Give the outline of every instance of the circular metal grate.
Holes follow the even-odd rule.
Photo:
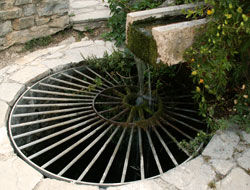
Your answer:
[[[191,156],[185,148],[181,146],[180,141],[193,139],[199,131],[205,128],[204,124],[199,118],[190,94],[184,94],[175,89],[179,94],[171,94],[171,92],[162,92],[153,97],[151,109],[149,109],[147,97],[143,97],[143,101],[136,106],[138,88],[129,84],[129,80],[113,76],[106,72],[99,72],[86,66],[74,68],[54,74],[36,83],[21,96],[12,109],[9,121],[9,134],[16,150],[27,162],[45,175],[51,177],[74,182],[101,185],[114,185],[157,176],[178,165],[188,160]]]

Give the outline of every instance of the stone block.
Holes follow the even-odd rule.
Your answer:
[[[1,189],[5,190],[33,190],[39,181],[43,178],[42,174],[41,174],[34,169],[25,162],[16,156],[11,158],[4,161],[0,161],[0,169],[1,167],[0,174],[0,179]]]
[[[29,28],[33,26],[34,26],[35,22],[34,21],[34,16],[29,16],[31,17],[24,17],[19,19],[15,19],[13,22],[13,28],[16,30],[21,30]]]
[[[24,90],[25,88],[25,86],[17,83],[9,83],[5,82],[1,84],[0,85],[0,100],[2,100],[6,102],[7,102],[11,107],[14,103]]]
[[[0,102],[0,109],[1,107],[0,112],[0,127],[6,127],[7,125],[8,116],[10,109],[9,105],[5,102],[1,101]]]
[[[240,139],[239,138],[235,131],[229,130],[225,130],[227,131],[218,131],[213,137],[201,155],[208,156],[213,159],[223,160],[227,160],[232,158],[234,151],[238,144]]]
[[[48,75],[49,73],[49,69],[47,67],[39,66],[27,66],[22,69],[15,72],[10,76],[10,79],[19,83],[24,84],[31,84],[29,83],[34,82]]]
[[[43,179],[37,186],[35,190],[99,190],[99,187],[95,186],[85,185],[79,185],[70,183],[57,180],[46,178],[48,179]]]
[[[36,14],[36,8],[34,4],[30,4],[28,5],[24,5],[23,8],[23,12],[24,16],[30,16]]]
[[[250,176],[243,170],[239,168],[235,168],[221,181],[216,184],[216,189],[221,190],[249,190],[250,188]]]
[[[35,22],[36,20],[36,25],[38,26],[46,24],[50,21],[50,17],[36,17]]]
[[[162,175],[161,178],[162,179],[168,183],[173,185],[178,188],[176,189],[185,190],[207,190],[208,188],[208,184],[213,180],[214,180],[216,175],[212,168],[206,164],[201,156],[200,156],[169,171]]]
[[[158,55],[161,62],[165,64],[172,65],[177,64],[184,61],[183,56],[186,49],[192,45],[194,38],[196,34],[196,29],[199,28],[207,23],[207,19],[200,19],[198,20],[197,20],[168,25],[164,26],[156,27],[152,29],[152,34],[156,42]]]
[[[27,4],[32,3],[32,0],[16,0],[15,5],[18,5],[16,6]]]
[[[1,0],[0,3],[0,10],[4,10],[8,9],[13,8],[13,7],[15,0]]]
[[[12,30],[12,26],[11,21],[6,21],[2,23],[0,23],[0,36],[4,36],[9,33],[12,32],[13,28]]]
[[[246,131],[242,131],[241,134],[243,138],[244,141],[248,144],[250,144],[250,134],[245,132]]]
[[[69,1],[67,0],[59,0],[61,1],[55,0],[43,0],[43,1],[37,4],[37,11],[39,16],[49,16],[55,14],[57,14],[68,13],[69,7]]]
[[[66,15],[61,17],[53,19],[52,20],[49,24],[50,27],[65,28],[69,23],[69,17],[70,16]]]
[[[30,35],[30,31],[27,29],[19,31],[15,31],[11,33],[6,36],[8,42],[13,43],[21,43],[21,44],[26,42],[32,39],[33,37]]]
[[[6,42],[6,38],[0,38],[0,46],[5,44]]]
[[[240,158],[239,157],[237,161],[239,166],[243,168],[247,171],[250,171],[250,150],[247,150]]]
[[[22,14],[22,9],[18,8],[14,8],[14,9],[2,11],[0,11],[0,20],[8,20],[18,18],[20,18]]]
[[[104,24],[105,26],[105,22],[107,21],[90,21],[86,23],[74,24],[73,27],[74,30],[77,30],[82,32],[87,31],[90,29],[94,29],[102,27]]]
[[[97,1],[90,1],[86,0],[88,1],[84,0],[86,1],[78,1],[71,3],[71,5],[70,6],[74,9],[83,9],[83,8],[95,6],[99,4],[99,2]]]

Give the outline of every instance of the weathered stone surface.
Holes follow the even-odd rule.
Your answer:
[[[95,43],[91,40],[87,41],[84,41],[78,42],[71,44],[69,48],[72,49],[82,47],[89,46]]]
[[[85,31],[88,31],[89,29],[93,29],[102,27],[105,23],[106,21],[90,21],[86,23],[74,24],[73,27],[74,30],[83,31],[81,32]]]
[[[79,49],[84,58],[92,58],[90,57],[102,58],[105,52],[107,52],[109,54],[111,53],[108,49],[102,46],[88,46],[87,48],[83,48]]]
[[[6,42],[6,38],[0,38],[0,46],[5,44]]]
[[[213,159],[218,159],[224,160],[231,159],[235,148],[239,142],[239,136],[235,133],[236,132],[231,130],[227,130],[225,131],[220,131],[216,133],[207,146],[203,152],[202,155],[211,157]]]
[[[43,0],[43,1],[37,4],[37,11],[40,17],[41,16],[47,16],[55,14],[58,14],[67,13],[69,9],[69,1],[67,0],[60,0],[62,1],[54,0]]]
[[[16,156],[11,158],[4,161],[0,161],[0,169],[1,167],[0,174],[0,179],[1,189],[16,190],[33,190],[37,183],[42,179],[42,175],[35,170],[21,159]]]
[[[5,21],[7,22],[0,23],[0,36],[4,36],[9,33],[12,32],[13,28],[12,30],[12,26],[11,21]]]
[[[56,53],[49,55],[44,58],[48,59],[54,59],[62,57],[64,54],[60,52],[56,52]]]
[[[243,138],[244,141],[246,141],[246,143],[250,144],[250,133],[246,133],[245,131],[242,131],[241,134]]]
[[[16,83],[9,83],[5,82],[1,84],[0,85],[0,99],[6,102],[11,106],[12,106],[22,92],[24,91],[25,87],[26,86]]]
[[[76,40],[73,36],[70,37],[62,41],[58,44],[59,46],[64,45],[69,45],[77,41]]]
[[[33,27],[35,23],[34,20],[34,16],[29,16],[31,17],[23,17],[19,19],[15,19],[13,22],[13,28],[16,30],[21,30],[32,27],[32,25]]]
[[[70,63],[80,63],[78,62],[83,61],[83,58],[81,54],[80,55],[80,50],[76,51],[78,50],[69,50],[65,52],[65,56],[64,59],[68,61]]]
[[[209,182],[211,182],[215,177],[215,172],[204,162],[202,157],[198,157],[188,162],[169,171],[161,176],[162,179],[168,183],[173,185],[179,189],[182,190],[206,190],[208,187]]]
[[[36,190],[98,190],[100,189],[96,186],[84,185],[79,185],[66,182],[50,179],[43,179],[37,186],[35,189]]]
[[[2,11],[0,11],[0,20],[7,20],[11,19],[20,18],[22,13],[22,9],[18,8],[14,8],[14,9]]]
[[[240,167],[244,168],[245,170],[250,171],[250,149],[244,153],[237,161]]]
[[[187,22],[183,22],[159,27],[156,27],[152,29],[152,33],[157,45],[157,49],[159,58],[161,62],[165,64],[172,65],[177,64],[184,61],[183,56],[186,49],[192,45],[194,37],[196,33],[196,29],[206,24],[207,20],[205,19],[200,19],[198,20],[191,21]]]
[[[49,24],[50,28],[51,27],[66,28],[64,27],[67,26],[69,23],[69,19],[68,15],[64,16],[58,18],[52,19],[52,20]]]
[[[13,156],[14,156],[14,151],[11,145],[10,140],[7,133],[7,128],[5,127],[0,127],[0,160],[5,160]]]
[[[36,9],[34,4],[31,4],[23,6],[23,12],[24,16],[30,16],[35,14],[36,13]]]
[[[25,4],[32,3],[32,0],[16,0],[15,5],[24,5]]]
[[[236,166],[236,163],[231,160],[210,160],[211,165],[213,166],[216,171],[217,172],[221,174],[221,175],[225,175],[228,174],[228,173],[232,168]]]
[[[15,0],[1,0],[0,3],[0,10],[3,10],[12,8],[14,4]]]
[[[9,42],[18,43],[24,43],[32,39],[34,37],[30,35],[30,31],[27,29],[20,31],[15,31],[7,35],[6,38]]]
[[[46,24],[51,20],[50,17],[37,17],[36,20],[36,25],[38,25],[38,26]]]
[[[0,112],[0,127],[4,127],[7,126],[7,122],[8,116],[10,109],[9,105],[5,102],[1,101],[0,102],[0,109],[1,107]]]
[[[155,179],[153,180],[145,180],[141,181],[126,185],[116,187],[112,187],[106,189],[108,190],[178,190],[172,185],[171,185],[164,181],[160,179]]]
[[[236,168],[232,170],[229,175],[226,176],[222,181],[217,183],[216,188],[216,189],[221,190],[249,190],[250,188],[250,176],[243,170],[239,168]]]
[[[47,49],[42,49],[37,51],[36,51],[29,54],[18,60],[17,59],[17,64],[20,64],[21,65],[29,63],[35,60],[40,57],[45,55],[49,53],[49,50]]]
[[[97,45],[105,46],[103,45],[105,45],[105,41],[101,40],[96,40],[93,42]]]
[[[71,7],[74,9],[80,9],[92,6],[98,5],[100,3],[97,1],[90,1],[86,0],[84,1],[77,1],[71,4]]]
[[[95,11],[87,13],[79,14],[78,14],[75,16],[71,17],[71,20],[72,22],[77,24],[78,23],[82,23],[95,20],[96,21],[103,20],[107,20],[110,16],[110,10],[103,10],[99,11]]]
[[[49,69],[45,67],[39,66],[27,66],[22,69],[14,73],[10,76],[10,79],[19,83],[24,84],[30,84],[28,83],[36,81],[48,75],[49,73]]]

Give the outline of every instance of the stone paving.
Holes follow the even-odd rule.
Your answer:
[[[105,22],[110,16],[110,10],[108,6],[107,0],[70,0],[70,11],[69,9],[70,20],[73,25],[73,29],[81,31],[86,31],[90,29],[93,29],[102,25],[104,20]]]
[[[101,58],[105,52],[110,54],[115,48],[113,43],[99,40],[94,41],[84,38],[79,42],[70,44],[66,44],[34,52],[18,60],[15,64],[6,67],[0,70],[0,161],[0,179],[1,189],[20,190],[93,190],[103,189],[96,186],[81,185],[45,178],[37,171],[31,167],[15,154],[8,138],[7,131],[7,122],[9,113],[11,108],[21,93],[33,83],[46,76],[57,71],[77,65],[87,57],[95,56]],[[106,187],[107,190],[203,190],[213,189],[224,190],[250,190],[250,135],[240,130],[236,126],[223,131],[218,131],[207,146],[201,155],[192,160],[177,167],[154,179],[150,179],[131,183],[116,187]]]

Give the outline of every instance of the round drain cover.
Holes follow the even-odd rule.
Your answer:
[[[100,185],[118,185],[124,183],[153,177],[159,175],[191,158],[191,156],[185,148],[181,146],[180,141],[193,139],[200,130],[205,129],[204,123],[200,120],[190,94],[186,94],[185,89],[172,94],[170,90],[160,92],[152,98],[137,95],[138,89],[134,84],[130,84],[130,79],[119,78],[120,74],[115,77],[108,73],[96,71],[95,69],[86,66],[82,66],[53,74],[36,83],[19,98],[12,110],[9,121],[9,134],[16,150],[22,158],[45,175],[54,178],[81,183]]]

